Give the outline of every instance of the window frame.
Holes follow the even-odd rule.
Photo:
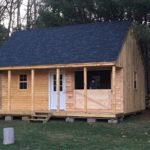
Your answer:
[[[19,74],[18,79],[18,89],[22,91],[23,90],[27,90],[28,88],[28,75],[26,74]],[[20,88],[20,84],[22,83],[26,83],[26,88]],[[26,76],[26,81],[21,81],[21,76],[24,75]]]
[[[105,68],[101,69],[93,68],[88,68],[87,73],[87,84],[88,82],[90,72],[94,72],[98,71],[99,72],[110,71],[110,77],[109,75],[110,81],[109,85],[110,84],[109,88],[105,88],[99,87],[101,88],[96,88],[92,89],[88,87],[88,83],[87,86],[87,90],[111,90],[111,72],[112,72],[111,68]],[[84,78],[83,81],[83,88],[76,88],[76,72],[82,72],[82,74],[84,74],[83,70],[81,69],[75,69],[74,72],[74,90],[84,90]],[[100,78],[101,81],[101,75],[99,76]],[[94,75],[95,77],[98,75]],[[83,75],[81,76],[83,77]]]

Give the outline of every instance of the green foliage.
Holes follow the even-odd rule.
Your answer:
[[[144,20],[148,20],[148,15],[150,12],[150,0],[98,0],[88,0],[84,1],[78,0],[43,0],[43,4],[39,12],[39,15],[38,24],[42,24],[46,26],[62,25],[67,24],[73,24],[86,23],[93,22],[101,20],[118,20],[126,19],[135,20],[140,23]]]
[[[41,27],[42,27],[57,26],[65,24],[64,23],[64,22],[63,18],[62,18],[54,13],[52,11],[51,13],[44,11],[46,12],[41,12],[42,17],[40,18],[39,16],[38,22],[38,26]]]
[[[123,19],[123,10],[121,6],[117,1],[113,0],[107,0],[109,1],[103,0],[96,0],[96,4],[98,8],[96,12],[98,16],[98,18],[104,18],[104,20],[114,20]]]
[[[129,19],[133,19],[139,22],[142,22],[144,18],[144,20],[145,20],[149,19],[147,17],[149,16],[147,16],[150,12],[150,0],[118,0],[118,2],[124,9],[126,13],[127,11],[127,16],[125,16]]]
[[[0,25],[0,47],[4,41],[8,38],[8,31],[4,26]]]
[[[136,38],[140,41],[139,42],[150,44],[150,28],[148,26],[144,25],[139,25],[135,26],[135,34]]]

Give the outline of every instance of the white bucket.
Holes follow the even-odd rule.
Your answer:
[[[9,144],[13,144],[14,142],[14,128],[10,127],[8,128],[4,128],[3,131],[3,144],[8,145]]]

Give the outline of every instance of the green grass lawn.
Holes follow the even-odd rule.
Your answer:
[[[66,123],[63,121],[51,121],[46,124],[38,123],[28,123],[20,121],[14,121],[10,122],[0,121],[0,150],[149,150],[150,146],[150,119],[143,119],[143,114],[138,116],[134,116],[127,118],[124,122],[117,124],[109,124],[106,122],[99,122],[92,124],[88,124],[83,121],[78,121],[74,123]],[[15,131],[16,140],[15,144],[11,145],[2,145],[3,135],[2,131],[4,127],[14,127]]]

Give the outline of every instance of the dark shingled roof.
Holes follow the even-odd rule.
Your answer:
[[[111,62],[116,60],[122,45],[124,39],[131,23],[127,21],[114,21],[112,22],[106,22],[91,24],[74,25],[70,26],[58,27],[54,27],[46,29],[37,29],[25,31],[21,31],[14,33],[8,41],[4,44],[0,50],[0,67],[9,66],[22,66],[37,65],[60,64],[80,63],[97,62]]]

